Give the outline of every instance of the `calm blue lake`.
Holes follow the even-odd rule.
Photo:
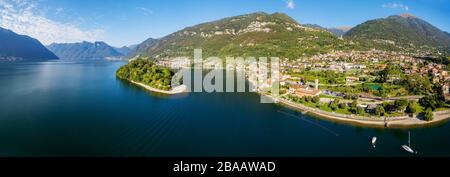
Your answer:
[[[168,157],[177,156],[188,157],[195,156],[210,157],[219,156],[234,157],[238,156],[289,157],[341,157],[410,156],[400,147],[408,141],[408,129],[394,130],[358,127],[336,123],[314,118],[273,104],[259,104],[260,97],[253,93],[193,93],[175,96],[165,96],[151,93],[121,80],[116,79],[115,72],[125,62],[89,61],[56,61],[54,62],[0,63],[0,156],[71,156]],[[450,126],[448,122],[434,127],[411,129],[411,146],[419,152],[416,156],[450,156]],[[370,141],[373,136],[378,136],[377,148],[373,149]]]

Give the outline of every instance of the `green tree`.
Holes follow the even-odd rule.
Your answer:
[[[385,112],[385,110],[383,106],[382,105],[378,105],[375,110],[375,114],[378,116],[384,116]]]
[[[395,109],[398,111],[403,111],[401,112],[405,111],[406,107],[407,107],[409,102],[408,101],[407,99],[398,99],[400,100],[396,100],[394,103]]]
[[[439,95],[435,94],[431,95],[428,95],[419,100],[419,102],[421,106],[427,109],[430,108],[434,111],[438,108],[440,107],[444,107],[445,105],[445,104],[442,100]]]
[[[335,99],[329,103],[328,107],[329,105],[329,109],[330,108],[334,111],[336,111],[338,107],[340,101],[341,100],[337,98]]]
[[[434,118],[433,112],[431,108],[427,108],[426,111],[423,112],[424,120],[427,121],[432,121]]]
[[[356,114],[357,114],[361,115],[365,113],[365,112],[364,108],[360,107],[357,107],[356,110]]]
[[[164,67],[158,66],[153,62],[147,59],[139,58],[138,59],[131,61],[127,64],[119,68],[116,72],[116,76],[121,79],[134,81],[142,83],[150,86],[156,88],[164,90],[170,90],[172,77],[175,73],[169,69]]]
[[[383,98],[387,98],[388,94],[387,96],[386,90],[382,87],[381,86],[378,90],[378,96],[382,97]]]
[[[376,81],[380,83],[386,83],[390,76],[398,76],[401,72],[401,68],[396,65],[387,65],[385,69],[379,72],[378,71],[378,76],[376,80]]]
[[[350,105],[351,108],[356,108],[358,104],[358,101],[356,100],[354,100]]]
[[[306,96],[308,97],[303,97],[305,98],[305,102],[312,102],[312,97]]]
[[[418,74],[409,74],[411,75],[406,75],[401,84],[405,87],[406,90],[412,94],[419,95],[425,95],[433,93],[433,90],[431,81],[426,77],[422,76]]]
[[[312,102],[317,104],[318,103],[320,102],[320,98],[321,97],[317,96],[312,98]]]
[[[395,107],[394,103],[387,102],[383,102],[383,103],[382,105],[386,113],[387,112],[394,112],[396,111],[396,107]]]
[[[409,103],[406,109],[407,114],[408,113],[415,114],[419,112],[420,110],[420,106],[417,102],[413,101],[409,102]]]

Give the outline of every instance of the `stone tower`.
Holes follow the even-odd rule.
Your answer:
[[[315,82],[315,89],[318,90],[319,88],[319,79],[316,79]]]

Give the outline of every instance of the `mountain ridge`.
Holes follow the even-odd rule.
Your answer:
[[[335,36],[340,37],[341,37],[353,27],[344,26],[338,27],[333,27],[329,28],[323,27],[319,25],[315,24],[304,24],[304,26],[308,26],[308,27],[320,29],[328,31],[335,35]]]
[[[102,41],[91,42],[83,41],[84,42],[72,43],[53,43],[48,46],[47,47],[59,57],[63,59],[97,59],[116,58],[125,56],[119,52],[113,47]]]
[[[58,59],[58,57],[44,46],[43,44],[36,39],[26,35],[21,35],[14,32],[8,29],[2,28],[0,26],[0,60],[51,60]]]
[[[443,31],[422,19],[410,14],[403,14],[399,15],[394,15],[386,17],[367,21],[353,28],[343,36],[347,39],[361,41],[373,41],[378,40],[387,41],[392,44],[395,44],[403,48],[411,48],[411,50],[419,48],[430,47],[438,49],[438,50],[450,53],[450,37],[447,32]]]
[[[210,22],[203,23],[183,29],[152,42],[146,49],[133,55],[144,55],[152,58],[159,59],[186,56],[193,56],[193,52],[194,48],[202,48],[204,57],[211,56],[241,56],[245,57],[250,56],[276,56],[293,59],[327,52],[331,50],[345,48],[346,44],[326,30],[312,28],[301,25],[295,20],[287,15],[282,13],[276,13],[270,14],[262,12],[254,13],[224,18]]]

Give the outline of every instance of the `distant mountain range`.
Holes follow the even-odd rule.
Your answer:
[[[98,59],[115,58],[119,58],[125,55],[118,51],[113,47],[110,46],[104,42],[93,42],[95,43],[87,42],[83,42],[79,43],[65,43],[57,44],[59,43],[54,43],[46,47],[56,54],[59,58],[64,59]],[[128,49],[125,49],[121,52],[127,52]]]
[[[13,31],[2,28],[0,28],[0,61],[5,60],[11,61],[20,60],[51,60],[58,59],[58,57],[50,51],[43,45],[37,40],[28,36],[24,35],[20,35],[13,32]]]
[[[345,33],[351,29],[351,27],[342,27],[330,28],[326,28],[316,24],[305,24],[304,26],[310,27],[313,28],[325,30],[330,32],[336,36],[338,37],[342,37]]]
[[[160,41],[157,39],[150,38],[137,45],[131,46],[130,47],[131,51],[128,52],[127,56],[130,58],[143,53],[147,53],[145,52],[153,47],[156,47],[156,44]]]
[[[127,55],[134,50],[134,49],[127,46],[122,46],[124,47],[114,47],[114,49],[122,55],[125,56]]]
[[[351,29],[352,27],[343,26],[343,27],[327,28],[327,30],[339,37],[341,37]]]
[[[138,55],[142,55],[155,59],[164,59],[176,57],[192,57],[194,49],[203,49],[203,57],[216,56],[222,57],[231,56],[237,56],[246,57],[250,56],[259,57],[264,56],[268,57],[275,56],[282,58],[295,59],[335,51],[379,49],[412,52],[416,52],[450,55],[450,34],[441,30],[425,21],[409,14],[396,15],[368,21],[354,27],[326,28],[313,24],[301,25],[293,19],[285,14],[281,13],[268,14],[263,12],[254,13],[226,18],[189,27],[171,34],[159,39],[150,38],[137,45],[115,48],[103,42],[91,42],[52,44],[46,48],[37,40],[24,35],[19,35],[9,30],[0,28],[0,60],[27,60],[50,59],[94,59],[117,58],[131,58]]]
[[[383,42],[403,48],[411,48],[411,50],[416,50],[419,48],[423,48],[430,47],[438,49],[442,51],[450,53],[450,37],[449,33],[442,31],[429,23],[410,14],[403,14],[401,15],[396,15],[385,18],[371,20],[361,24],[353,28],[344,35],[346,39],[365,42]]]

